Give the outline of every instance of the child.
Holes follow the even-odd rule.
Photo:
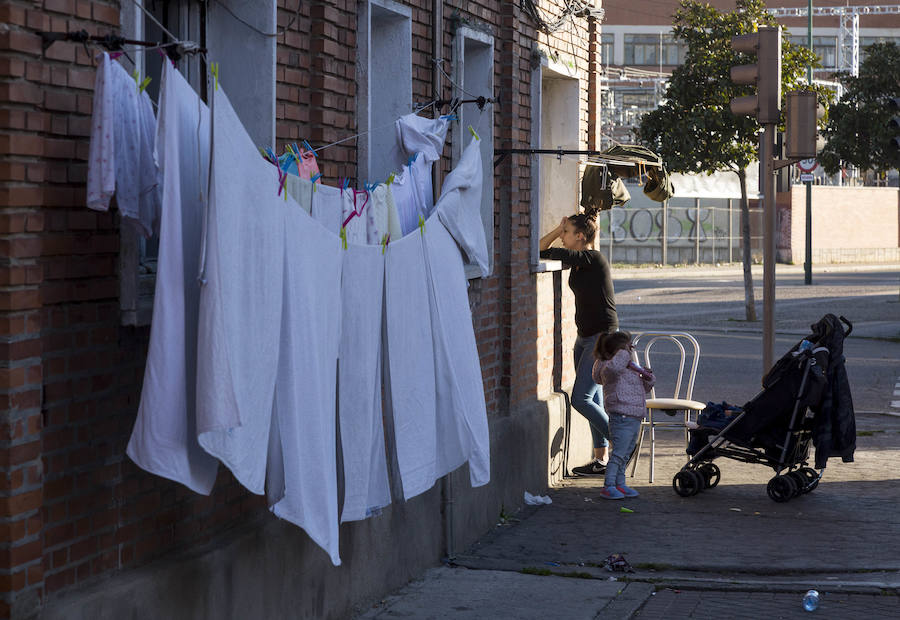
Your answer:
[[[613,447],[607,466],[605,477],[605,487],[600,493],[605,499],[621,499],[625,497],[637,497],[639,493],[625,484],[625,467],[634,449],[642,420],[645,414],[645,394],[653,387],[655,380],[652,370],[642,368],[633,362],[631,356],[632,349],[631,336],[628,332],[618,331],[601,335],[596,344],[594,352],[595,361],[592,370],[593,380],[603,386],[604,405],[609,417],[610,438]]]

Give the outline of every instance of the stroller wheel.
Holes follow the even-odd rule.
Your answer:
[[[693,471],[685,470],[681,470],[674,475],[672,486],[676,493],[682,497],[689,497],[695,495],[700,491],[704,481],[703,476]]]
[[[795,487],[794,498],[806,492],[807,479],[805,475],[798,470],[786,474],[794,483]]]
[[[805,478],[805,484],[804,493],[808,493],[814,490],[819,485],[819,474],[813,468],[805,467],[797,471]]]
[[[721,476],[720,468],[713,463],[707,463],[700,466],[699,471],[703,476],[705,480],[705,488],[714,488],[719,483]]]
[[[780,503],[789,501],[793,497],[796,490],[796,485],[793,479],[784,475],[777,475],[770,480],[767,486],[767,493],[772,500]]]

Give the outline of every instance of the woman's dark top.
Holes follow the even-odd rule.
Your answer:
[[[552,248],[540,252],[541,259],[559,260],[566,266],[571,268],[568,283],[575,296],[575,321],[579,337],[588,337],[600,333],[615,332],[618,328],[618,322],[614,290],[609,263],[602,253],[595,250],[574,251],[563,248]]]

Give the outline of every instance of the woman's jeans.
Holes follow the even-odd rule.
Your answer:
[[[635,447],[637,438],[641,427],[642,418],[610,413],[609,418],[609,425],[613,446],[607,466],[605,477],[605,486],[621,486],[625,485],[626,466]]]
[[[571,403],[574,408],[589,421],[594,449],[608,446],[609,429],[608,417],[603,407],[602,392],[602,387],[594,382],[592,375],[594,360],[593,350],[600,333],[589,337],[577,336],[573,350],[576,375],[572,390]]]

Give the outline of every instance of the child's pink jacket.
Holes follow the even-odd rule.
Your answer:
[[[606,412],[635,417],[643,417],[645,413],[645,395],[653,386],[655,382],[655,377],[651,371],[645,371],[646,375],[642,378],[638,372],[627,367],[631,359],[630,353],[623,349],[616,352],[610,360],[596,360],[593,366],[592,375],[595,382],[603,386],[603,396]]]

